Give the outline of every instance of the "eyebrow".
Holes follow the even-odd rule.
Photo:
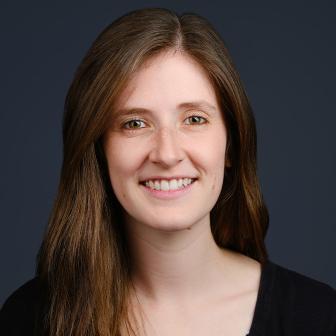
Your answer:
[[[203,100],[199,100],[201,101],[185,102],[181,103],[176,107],[180,110],[185,109],[202,109],[215,111],[217,110],[215,106]],[[115,113],[116,116],[124,116],[131,115],[139,113],[152,113],[152,111],[148,109],[140,107],[131,107],[127,108],[128,107],[117,110]]]

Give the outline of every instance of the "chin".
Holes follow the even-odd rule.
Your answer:
[[[171,223],[167,224],[159,224],[156,226],[150,226],[154,229],[164,232],[176,232],[180,231],[189,230],[192,228],[192,224],[185,225],[187,224],[182,225],[174,223]]]
[[[135,212],[134,214],[125,211],[126,217],[126,223],[127,221],[131,228],[134,224],[139,227],[143,227],[151,230],[155,230],[163,232],[172,232],[190,230],[194,227],[200,225],[207,223],[209,217],[209,213],[201,213],[195,214],[196,210],[194,207],[192,210],[188,209],[190,211],[178,211],[172,214],[172,209],[160,209],[160,211],[151,212],[151,208],[147,210],[147,214],[145,217],[143,212],[139,213]]]
[[[172,232],[188,230],[192,229],[193,226],[202,221],[202,219],[198,217],[196,218],[187,217],[185,215],[181,216],[177,216],[172,218],[172,216],[167,217],[164,221],[162,218],[156,218],[152,217],[147,219],[143,219],[141,222],[148,227],[152,228],[153,229],[165,232]]]

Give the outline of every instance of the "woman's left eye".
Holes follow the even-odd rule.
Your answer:
[[[191,122],[189,121],[188,125],[189,124],[203,124],[207,122],[207,120],[203,117],[195,115],[188,117],[186,120],[191,120]]]

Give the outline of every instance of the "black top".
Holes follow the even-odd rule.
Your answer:
[[[259,290],[251,328],[248,336],[336,336],[336,290],[328,285],[268,261],[262,268]],[[40,330],[41,321],[40,304],[42,293],[38,278],[35,277],[16,290],[5,302],[0,312],[0,336],[41,335]]]

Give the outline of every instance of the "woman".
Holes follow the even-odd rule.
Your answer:
[[[67,95],[63,127],[64,157],[59,188],[47,231],[38,255],[36,277],[12,294],[3,306],[1,314],[1,334],[18,335],[296,335],[336,335],[336,293],[331,287],[268,261],[264,240],[268,225],[268,213],[261,194],[256,173],[256,130],[252,112],[237,73],[222,40],[206,20],[195,14],[178,15],[169,10],[156,8],[133,11],[116,20],[99,35],[80,65]]]

